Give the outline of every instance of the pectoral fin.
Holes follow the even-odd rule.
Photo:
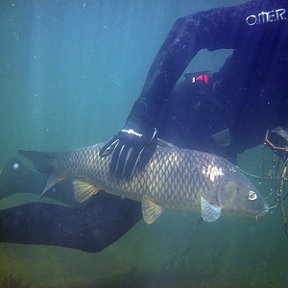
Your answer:
[[[144,196],[142,200],[142,212],[144,220],[147,224],[151,224],[155,222],[160,216],[163,210],[163,208],[157,204],[148,196]]]
[[[90,198],[94,195],[101,190],[97,187],[93,185],[82,180],[76,179],[77,180],[73,180],[74,192],[74,196],[75,200],[81,203],[84,202]]]
[[[205,199],[201,196],[201,216],[204,221],[209,222],[213,222],[217,220],[220,217],[221,213],[221,208],[216,207],[212,205]]]

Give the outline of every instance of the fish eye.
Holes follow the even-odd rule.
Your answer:
[[[252,201],[256,200],[257,199],[257,195],[254,191],[250,190],[248,195],[248,199]]]

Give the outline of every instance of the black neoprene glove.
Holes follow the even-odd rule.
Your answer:
[[[103,157],[112,154],[112,157],[110,167],[110,174],[118,178],[126,178],[130,177],[133,173],[136,166],[137,166],[141,169],[147,164],[153,153],[155,149],[156,145],[156,138],[157,130],[155,127],[151,127],[149,124],[141,122],[141,124],[135,120],[130,120],[128,119],[123,129],[108,142],[104,145],[100,151],[100,156]]]

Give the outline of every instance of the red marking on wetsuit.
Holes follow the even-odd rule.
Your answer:
[[[208,85],[209,79],[207,74],[206,74],[200,74],[200,75],[196,77],[196,81],[204,81],[206,85],[207,83]]]

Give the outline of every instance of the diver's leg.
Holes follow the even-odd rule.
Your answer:
[[[7,209],[0,210],[0,242],[53,245],[73,248],[91,252],[96,252],[100,251],[118,239],[124,234],[141,219],[141,207],[139,203],[127,199],[123,200],[121,198],[103,193],[99,194],[84,208],[74,208],[44,203],[30,203]]]
[[[114,242],[129,230],[142,217],[141,213],[140,204],[130,200],[121,200],[121,198],[101,192],[89,200],[85,207],[79,208],[66,207],[42,203],[31,203],[0,211],[0,242],[5,242],[54,245],[74,248],[94,252],[99,251]],[[40,194],[48,178],[46,175],[35,172],[23,166],[21,162],[17,159],[13,159],[1,170],[0,181],[0,199],[7,197],[16,193],[29,193]],[[46,195],[50,198],[54,198],[60,201],[75,207],[80,205],[74,200],[73,191],[73,186],[71,181],[63,181],[53,187]]]

